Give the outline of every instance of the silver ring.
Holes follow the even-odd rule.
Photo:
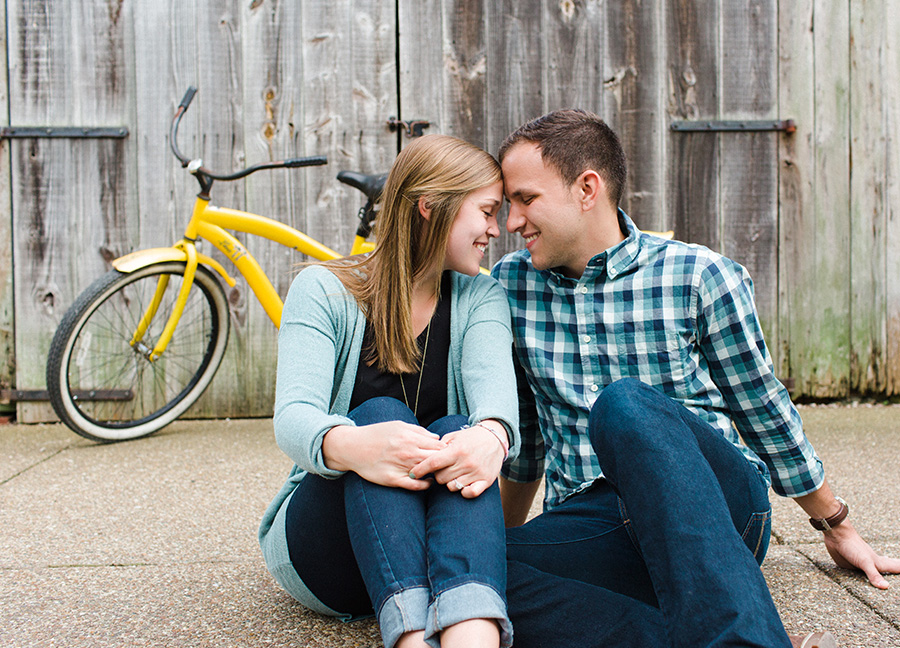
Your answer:
[[[464,486],[457,480],[459,479],[454,479],[454,481],[453,482],[458,491],[459,491],[463,490]]]

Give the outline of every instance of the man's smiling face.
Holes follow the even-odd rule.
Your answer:
[[[515,145],[506,152],[502,164],[504,183],[504,192],[510,204],[506,228],[510,233],[518,233],[524,238],[526,247],[531,254],[533,264],[538,270],[560,267],[566,275],[579,277],[584,269],[585,241],[582,235],[582,206],[576,197],[577,189],[575,185],[568,186],[557,170],[545,164],[538,146],[529,142],[523,142]]]

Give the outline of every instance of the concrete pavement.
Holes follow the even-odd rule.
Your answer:
[[[273,442],[270,419],[180,422],[147,439],[112,445],[97,445],[81,439],[61,425],[0,425],[0,646],[33,647],[142,646],[307,646],[312,647],[381,646],[377,628],[371,620],[346,625],[305,611],[282,592],[263,568],[255,538],[259,518],[291,466]],[[861,576],[836,568],[796,504],[776,497],[773,540],[763,569],[789,632],[826,628],[837,634],[841,646],[900,648],[900,577],[888,577],[892,588],[882,592],[867,585]],[[807,430],[825,464],[832,487],[850,503],[853,523],[877,550],[900,558],[900,469],[900,406],[802,406]]]

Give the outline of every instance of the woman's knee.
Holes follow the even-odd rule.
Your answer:
[[[437,420],[428,427],[428,430],[442,437],[447,434],[461,429],[468,425],[468,418],[462,415],[448,415]]]
[[[398,420],[415,424],[416,420],[415,416],[406,404],[394,398],[388,397],[375,397],[364,402],[349,413],[348,417],[360,426],[394,420]]]

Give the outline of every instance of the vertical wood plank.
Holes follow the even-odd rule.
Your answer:
[[[300,54],[302,38],[302,19],[299,3],[272,0],[264,3],[243,4],[241,21],[242,101],[245,164],[253,164],[303,155],[296,148],[298,141],[294,118],[303,118],[293,110],[300,107],[303,60]],[[239,368],[240,410],[251,416],[271,415],[274,398],[274,366],[276,359],[277,331],[247,287],[244,297],[244,350]],[[303,228],[305,216],[300,208],[305,204],[305,169],[258,172],[242,181],[247,210]],[[301,260],[300,255],[260,238],[243,235],[247,246],[282,296],[286,294],[292,274],[291,265]],[[303,225],[296,222],[294,217],[303,219]]]
[[[13,221],[11,195],[10,140],[0,140],[0,205],[4,213],[0,221],[0,388],[6,389],[14,386],[15,378],[15,361],[13,267],[12,229]],[[9,126],[9,117],[7,74],[8,70],[6,65],[0,65],[0,126]],[[6,18],[6,1],[0,3],[0,50],[4,61],[8,61]]]
[[[488,19],[490,38],[488,45],[488,76],[489,112],[491,127],[489,146],[492,153],[496,153],[504,138],[513,130],[527,121],[540,116],[545,110],[545,91],[541,80],[543,12],[538,3],[523,3],[512,0],[500,0],[488,3]]]
[[[444,32],[445,4],[453,0],[397,0],[399,40],[398,46],[399,84],[400,104],[398,117],[403,120],[422,119],[429,121],[431,125],[426,132],[451,134],[452,121],[448,116],[454,110],[445,99]],[[401,148],[406,142],[405,136],[397,136]]]
[[[849,257],[849,222],[848,97],[847,76],[849,49],[848,11],[834,11],[818,0],[779,4],[780,42],[779,100],[781,113],[797,119],[798,129],[794,136],[782,138],[780,145],[781,164],[780,195],[782,217],[779,254],[781,290],[779,324],[780,338],[789,346],[783,358],[782,374],[794,377],[798,393],[817,398],[841,397],[849,392],[849,282],[846,264]]]
[[[817,277],[817,303],[815,313],[818,317],[811,336],[820,350],[815,355],[814,380],[807,392],[816,397],[839,397],[848,395],[850,343],[850,284],[845,264],[835,263],[835,259],[848,259],[850,252],[850,202],[849,187],[850,169],[848,124],[849,120],[849,13],[846,4],[836,11],[831,3],[817,0],[815,12],[816,27],[814,33],[815,40],[816,152],[816,257],[813,267]]]
[[[778,234],[777,209],[777,133],[725,133],[719,136],[722,253],[745,266],[754,280],[756,304],[767,339],[773,342],[773,355],[777,350],[777,240]],[[777,8],[774,0],[754,0],[747,3],[722,3],[722,56],[719,71],[721,79],[721,119],[777,119]]]
[[[699,3],[694,0],[670,0],[666,6],[666,39],[668,103],[667,116],[669,120],[717,119],[718,113],[718,4]],[[719,223],[719,137],[710,133],[682,133],[669,131],[666,161],[667,197],[670,206],[663,229],[673,228],[677,239],[721,250]]]
[[[167,246],[178,240],[189,217],[192,200],[197,191],[194,179],[185,172],[169,149],[169,126],[176,107],[188,86],[197,85],[199,92],[182,122],[178,136],[180,149],[187,156],[202,157],[197,139],[198,123],[197,115],[199,102],[207,90],[199,82],[191,34],[195,32],[196,15],[186,5],[175,0],[160,0],[159,2],[134,4],[135,98],[134,139],[136,147],[139,205],[139,224],[132,248]]]
[[[665,91],[662,81],[662,43],[663,3],[659,0],[624,0],[607,3],[606,70],[604,117],[620,137],[629,163],[629,175],[621,206],[635,221],[641,229],[661,230],[664,222],[664,161],[666,143],[662,135],[666,126],[662,101]]]
[[[244,5],[242,22],[243,102],[245,145],[248,164],[304,155],[296,124],[303,124],[301,87],[303,65],[302,52],[302,16],[298,3],[276,1]],[[274,373],[271,369],[275,364],[277,332],[258,305],[252,304],[247,310],[246,360],[240,371],[249,378],[241,387],[250,389],[251,398],[243,401],[241,409],[254,416],[270,415],[274,396]],[[244,185],[248,211],[280,220],[303,229],[307,220],[302,208],[306,201],[306,174],[304,169],[261,172],[247,178]],[[246,236],[248,248],[266,272],[280,294],[285,296],[292,276],[291,264],[301,261],[300,255],[285,250],[275,243]],[[247,301],[254,301],[248,286]]]
[[[400,112],[397,73],[397,26],[396,3],[379,0],[354,0],[353,10],[354,18],[350,31],[352,74],[348,126],[334,162],[341,167],[371,173],[387,172],[397,152],[396,135],[387,128],[387,118]],[[351,234],[355,233],[356,220],[352,219],[362,204],[362,194],[339,184],[345,204],[341,218],[352,223]],[[352,239],[347,237],[345,249],[349,249]]]
[[[134,226],[132,147],[128,140],[33,140],[19,140],[12,145],[14,234],[17,388],[26,389],[43,388],[47,350],[56,325],[78,292],[106,269],[108,261],[128,247],[128,233]],[[16,125],[79,126],[117,126],[129,123],[129,99],[130,5],[119,2],[54,3],[41,0],[19,0],[7,4],[10,40],[10,121]],[[48,404],[19,404],[19,420],[26,422],[46,418],[50,411]]]
[[[402,119],[424,119],[432,123],[426,132],[439,132],[455,136],[479,146],[486,146],[486,82],[487,64],[485,0],[441,0],[428,3],[400,2],[400,93]],[[410,141],[405,137],[401,137],[401,146]]]
[[[885,182],[886,186],[884,254],[885,260],[884,293],[886,316],[885,390],[888,395],[900,395],[900,254],[896,254],[900,247],[900,116],[896,108],[900,103],[900,85],[895,72],[900,68],[900,46],[894,36],[900,28],[900,7],[895,3],[886,2],[883,6],[884,38],[877,46],[883,49],[883,73],[881,80],[885,89],[883,104],[885,131]]]
[[[888,212],[886,139],[889,133],[886,113],[897,109],[886,102],[886,84],[891,82],[892,73],[885,67],[883,58],[887,41],[885,29],[887,5],[879,2],[850,2],[850,151],[853,164],[850,179],[850,211],[851,242],[850,273],[852,281],[851,300],[851,319],[850,389],[856,392],[882,392],[886,387],[886,328],[888,313],[886,306],[886,250],[884,246]]]
[[[140,180],[140,223],[135,248],[170,245],[179,239],[188,220],[198,187],[194,178],[185,171],[170,152],[168,136],[170,123],[176,107],[188,86],[195,85],[199,90],[181,124],[178,144],[186,156],[203,159],[205,165],[218,171],[227,171],[244,165],[241,83],[240,4],[237,0],[218,0],[200,5],[164,0],[158,3],[135,3],[134,28],[137,163]],[[186,417],[233,416],[240,414],[246,397],[237,380],[250,352],[242,345],[249,334],[246,327],[248,308],[246,284],[241,278],[234,289],[226,288],[231,308],[231,337],[223,364],[206,395],[187,413]],[[243,183],[215,183],[212,194],[213,203],[240,208],[245,204]],[[202,251],[224,261],[218,252],[207,245]]]
[[[300,44],[299,57],[303,62],[300,70],[303,92],[296,95],[297,116],[301,129],[298,147],[310,154],[329,154],[337,150],[345,129],[343,106],[347,104],[348,96],[342,93],[341,80],[349,78],[350,66],[349,57],[340,55],[348,50],[350,1],[340,0],[338,2],[305,4],[300,13]],[[306,186],[303,198],[307,208],[301,229],[325,244],[338,249],[344,244],[343,229],[336,213],[338,206],[335,201],[338,195],[331,169],[311,168],[303,173]],[[317,214],[327,214],[326,218],[316,218]]]
[[[487,60],[487,110],[488,128],[487,149],[495,156],[506,136],[528,120],[538,117],[544,112],[544,91],[542,77],[542,38],[543,10],[539,3],[524,3],[513,0],[488,1],[487,17],[489,38]],[[488,258],[492,265],[504,254],[522,247],[521,238],[516,234],[510,234],[501,226],[501,236],[490,245]],[[505,205],[499,219],[505,224],[507,209]]]
[[[565,108],[580,108],[602,115],[604,67],[603,52],[605,47],[604,38],[608,37],[604,30],[603,11],[605,7],[599,0],[566,0],[568,1],[546,3],[543,33],[546,77],[545,85],[546,93],[545,103],[547,111]]]
[[[481,147],[487,147],[487,112],[486,76],[487,70],[486,21],[484,0],[445,0],[443,24],[447,36],[443,39],[443,74],[446,100],[444,113],[441,117],[446,132]]]
[[[809,233],[813,219],[815,106],[811,72],[814,64],[813,29],[813,0],[803,1],[779,6],[779,106],[781,115],[790,115],[798,126],[794,135],[779,140],[779,209],[780,217],[779,250],[779,302],[780,362],[775,366],[779,375],[790,376],[795,379],[795,393],[804,394],[808,382],[800,375],[802,359],[807,351],[803,346],[808,330],[804,330],[815,298],[812,292],[814,284],[813,278],[803,273],[803,260],[814,254],[814,241]]]
[[[348,0],[303,6],[301,22],[302,28],[302,48],[300,55],[303,61],[302,75],[304,92],[299,96],[299,113],[303,129],[300,146],[310,154],[318,153],[327,154],[338,151],[347,132],[344,108],[352,103],[347,81],[351,78],[350,41],[350,26],[351,4]],[[307,209],[306,232],[327,245],[337,249],[344,247],[347,239],[341,219],[337,215],[338,205],[335,201],[339,195],[332,169],[311,168],[304,174],[308,187],[306,199]],[[315,218],[315,214],[328,215],[324,218]]]
[[[338,170],[347,169],[369,173],[382,173],[388,170],[397,152],[397,136],[388,129],[387,121],[390,116],[399,114],[396,56],[397,42],[396,12],[394,3],[381,0],[353,0],[348,11],[352,18],[343,24],[342,46],[331,51],[336,64],[347,64],[331,80],[336,103],[329,107],[339,120],[340,127],[330,149],[306,148],[304,155],[327,153],[330,165],[310,170],[315,174],[321,173],[323,182],[333,203],[314,200],[315,194],[308,193],[304,207],[310,220],[333,222],[338,235],[330,244],[339,251],[350,252],[357,224],[356,216],[365,199],[361,193],[336,181],[335,177]],[[318,112],[320,97],[304,89],[308,107],[315,106]],[[307,131],[313,124],[307,119]],[[306,61],[307,68],[313,64]]]
[[[197,95],[194,117],[198,125],[197,152],[212,169],[227,171],[243,167],[247,163],[244,145],[243,118],[243,71],[241,37],[242,2],[238,0],[209,0],[195,6],[195,33],[181,35],[187,38],[194,55],[198,85],[203,91]],[[226,287],[231,315],[231,333],[226,354],[214,380],[204,397],[191,414],[195,416],[232,416],[247,410],[250,398],[255,395],[254,374],[246,370],[252,361],[253,343],[252,311],[256,307],[248,284],[241,277],[234,287]],[[211,195],[214,203],[240,209],[245,208],[245,182],[217,182]],[[246,236],[240,234],[239,239],[246,244],[250,243]],[[222,259],[217,250],[214,255]]]

